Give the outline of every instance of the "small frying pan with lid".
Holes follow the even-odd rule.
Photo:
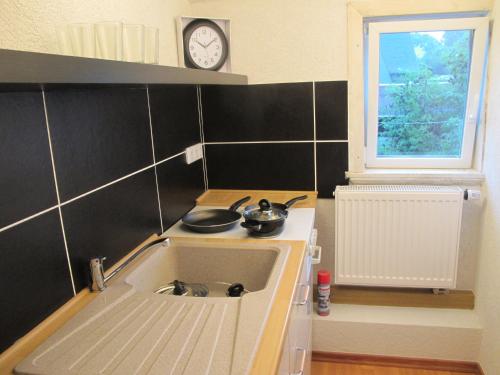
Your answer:
[[[242,204],[250,200],[250,195],[235,202],[227,209],[211,209],[189,212],[183,216],[182,221],[185,227],[192,231],[203,233],[216,233],[226,231],[230,229],[240,221],[242,215],[237,210]]]

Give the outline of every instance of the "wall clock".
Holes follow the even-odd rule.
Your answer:
[[[195,19],[185,26],[183,32],[183,46],[184,62],[187,67],[199,69],[218,71],[225,64],[229,54],[229,44],[224,32],[218,24],[208,19]]]

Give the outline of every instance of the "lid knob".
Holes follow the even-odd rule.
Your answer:
[[[266,199],[261,199],[259,202],[259,206],[261,211],[266,212],[271,210],[271,203]]]
[[[181,296],[185,294],[186,294],[186,289],[184,285],[185,284],[180,281],[176,280],[174,280],[173,283],[174,284],[173,295]]]
[[[230,285],[227,291],[227,295],[230,297],[240,297],[241,295],[244,291],[244,286],[240,283],[234,283]]]

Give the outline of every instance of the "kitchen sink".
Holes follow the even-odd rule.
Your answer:
[[[169,247],[160,247],[150,256],[131,270],[125,279],[125,283],[132,285],[139,292],[154,292],[167,285],[172,285],[173,280],[178,280],[189,286],[208,286],[208,297],[225,296],[219,292],[212,294],[212,290],[225,290],[232,284],[239,283],[243,285],[246,291],[251,292],[263,290],[267,284],[279,253],[279,249],[271,248],[257,248],[209,246],[176,245]]]
[[[248,373],[271,308],[274,298],[291,247],[287,245],[237,244],[222,241],[206,242],[173,239],[169,245],[162,244],[154,245],[130,263],[96,298],[49,338],[16,367],[15,374],[69,374],[102,375],[153,374],[227,375]],[[188,296],[155,293],[159,288],[177,279],[187,284],[203,284],[210,286],[221,284],[242,283],[247,292],[236,298],[227,296],[223,293],[208,294],[208,298],[196,298]]]

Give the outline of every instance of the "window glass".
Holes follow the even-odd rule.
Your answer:
[[[471,48],[473,37],[473,30],[449,30],[445,31],[380,33],[379,45],[378,130],[377,156],[382,158],[403,157],[417,158],[422,157],[434,157],[461,158],[471,58]]]

